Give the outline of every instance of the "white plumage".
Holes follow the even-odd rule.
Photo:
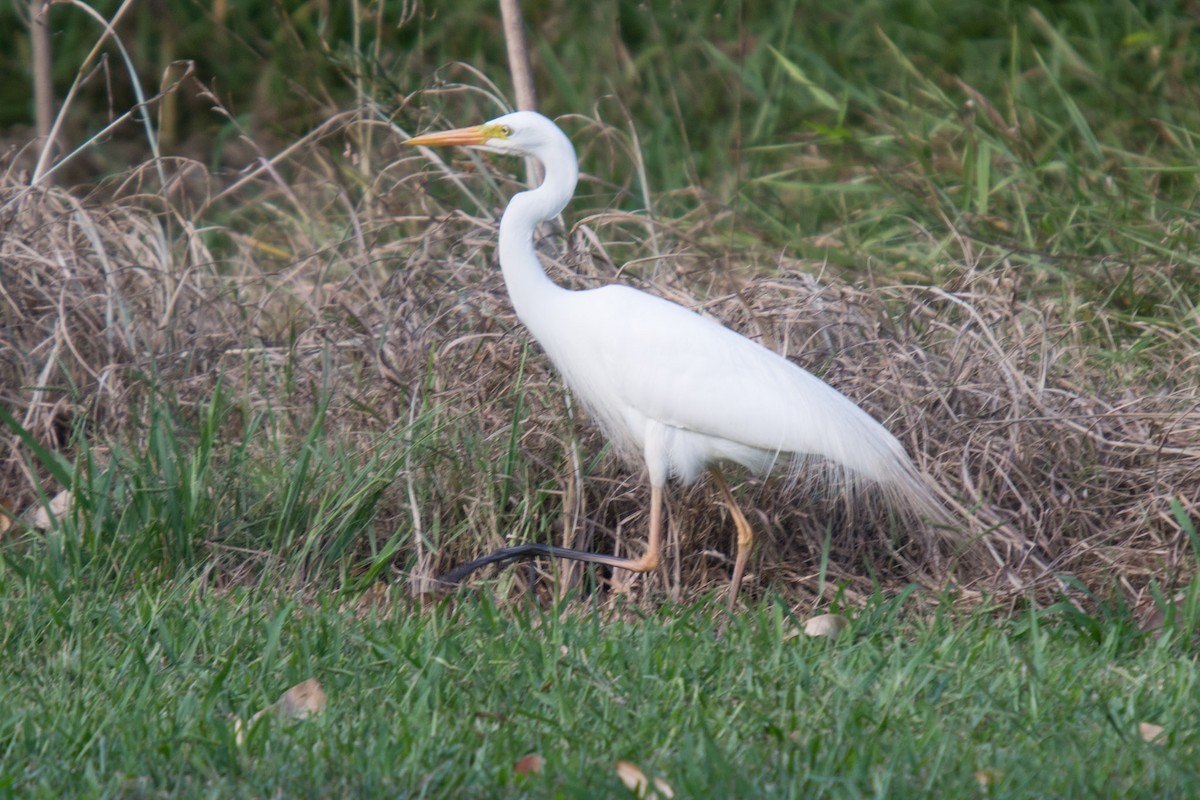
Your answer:
[[[546,352],[567,383],[622,452],[645,460],[652,489],[649,547],[645,557],[634,560],[555,549],[553,553],[640,571],[653,569],[659,561],[662,492],[669,477],[690,484],[707,468],[712,472],[738,527],[738,556],[730,588],[730,604],[735,599],[752,540],[750,528],[716,468],[720,461],[734,461],[756,472],[813,460],[851,491],[864,482],[878,484],[889,501],[918,513],[939,514],[939,505],[897,439],[868,414],[828,384],[774,352],[684,307],[623,285],[574,292],[553,284],[542,268],[532,245],[535,226],[558,215],[574,193],[578,175],[576,155],[568,137],[549,119],[532,112],[516,112],[475,127],[418,137],[407,142],[414,145],[462,145],[539,159],[547,174],[540,187],[513,196],[499,226],[499,260],[516,314]],[[491,555],[472,564],[478,566],[504,558]],[[461,578],[473,565],[454,571]]]

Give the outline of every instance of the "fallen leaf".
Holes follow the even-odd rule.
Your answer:
[[[302,720],[321,713],[327,705],[327,695],[316,679],[310,678],[285,691],[274,704],[255,713],[247,724],[240,718],[235,718],[234,723],[235,740],[238,746],[242,746],[248,729],[257,723],[259,719],[269,712],[295,720]]]
[[[0,536],[4,535],[12,528],[15,523],[15,519],[11,510],[12,504],[9,498],[0,498]]]
[[[543,770],[545,764],[545,760],[540,754],[532,753],[523,757],[517,761],[514,767],[514,772],[519,775],[540,774]]]
[[[72,494],[70,490],[63,489],[45,504],[40,502],[27,509],[24,515],[24,519],[31,528],[43,531],[47,531],[54,527],[55,521],[63,516],[69,511],[72,501]]]
[[[674,798],[675,794],[672,787],[663,779],[657,776],[653,778],[653,782],[659,793],[666,798]]]
[[[975,771],[975,778],[981,789],[989,789],[991,786],[1000,781],[1003,776],[1003,771],[996,769],[984,769]]]
[[[633,792],[642,800],[656,800],[660,797],[671,798],[675,796],[673,789],[666,781],[658,777],[649,779],[642,769],[631,762],[618,760],[615,764],[618,776],[624,785]]]
[[[244,746],[245,740],[246,725],[240,717],[234,719],[235,742],[238,747]]]
[[[1181,619],[1187,604],[1187,596],[1186,592],[1180,592],[1167,604],[1167,608],[1163,608],[1156,603],[1151,605],[1143,613],[1138,629],[1144,632],[1157,631],[1165,625],[1168,617],[1168,608],[1174,610],[1176,620]]]
[[[317,680],[312,677],[290,688],[282,694],[276,704],[276,708],[282,715],[296,719],[304,719],[321,713],[327,705],[327,695]]]
[[[648,780],[644,772],[636,765],[628,761],[618,760],[615,765],[618,776],[624,785],[641,796],[648,786]]]
[[[1160,744],[1164,742],[1165,727],[1157,724],[1148,722],[1141,722],[1138,726],[1140,736],[1145,742],[1150,743]]]
[[[806,621],[804,627],[804,632],[807,636],[835,638],[850,625],[847,618],[838,614],[823,614],[811,618]]]

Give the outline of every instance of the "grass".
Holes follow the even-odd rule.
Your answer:
[[[1139,634],[1127,615],[1108,618],[1098,630],[1053,610],[1019,612],[1010,617],[921,608],[910,592],[869,597],[849,631],[834,642],[795,635],[797,621],[782,598],[771,598],[744,614],[726,616],[717,599],[653,611],[574,600],[546,607],[495,604],[484,596],[417,609],[394,597],[345,604],[335,595],[291,596],[264,588],[216,592],[189,578],[124,592],[88,591],[57,597],[6,572],[0,638],[8,654],[0,688],[9,699],[0,715],[1,787],[22,797],[83,796],[624,796],[614,762],[632,761],[685,796],[791,797],[1028,796],[1154,797],[1191,795],[1200,783],[1196,659],[1188,637],[1171,625],[1159,637]],[[266,716],[237,744],[234,719],[248,719],[291,685],[312,676],[320,681],[330,697],[325,713],[302,723]],[[546,759],[542,775],[515,775],[515,763],[532,752]],[[1138,731],[1144,721],[1164,726],[1162,740],[1146,743]]]
[[[55,162],[57,187],[27,185],[35,149],[17,129],[0,155],[0,428],[5,448],[0,474],[0,796],[621,796],[618,759],[662,777],[682,796],[1190,796],[1197,793],[1197,584],[1198,321],[1196,32],[1185,3],[1069,2],[1053,4],[885,0],[857,3],[562,4],[529,10],[543,105],[572,133],[585,174],[563,229],[542,243],[555,280],[577,287],[626,282],[706,311],[786,352],[888,422],[987,553],[962,559],[876,519],[845,520],[835,502],[746,479],[739,488],[761,530],[740,612],[719,609],[729,571],[730,525],[703,490],[672,493],[666,568],[616,592],[602,573],[507,570],[450,600],[419,600],[431,577],[488,548],[530,540],[629,551],[646,523],[640,475],[610,457],[515,319],[494,266],[495,214],[520,183],[519,165],[454,153],[435,166],[398,146],[403,131],[469,123],[498,113],[505,67],[490,0],[446,6],[217,4],[212,7],[167,2],[175,26],[161,38],[150,6],[132,5],[116,31],[140,74],[112,55],[94,72],[79,65],[98,37],[95,19],[64,3],[52,6],[60,97],[77,76],[64,130],[78,151]],[[328,709],[303,723],[266,715],[239,741],[234,729],[311,675],[329,692]],[[833,608],[855,620],[834,643],[794,634],[804,617]],[[4,121],[19,122],[21,80],[2,86]],[[148,108],[93,140],[141,92]],[[528,753],[545,757],[542,775],[515,774]],[[165,65],[195,55],[197,74],[170,89],[184,65]],[[31,521],[59,498],[68,502],[46,526]],[[1140,724],[1162,725],[1163,737],[1146,742]]]
[[[584,188],[584,197],[628,210],[649,210],[666,220],[691,211],[724,218],[706,233],[722,251],[747,238],[859,272],[882,262],[946,278],[945,249],[957,250],[964,237],[984,260],[1006,259],[1054,280],[1057,291],[1094,291],[1134,315],[1153,315],[1179,291],[1196,303],[1196,137],[1200,116],[1193,77],[1198,66],[1187,4],[1076,0],[1047,8],[1027,2],[961,4],[947,0],[875,0],[836,8],[811,0],[776,0],[758,8],[707,0],[665,10],[615,3],[530,9],[531,42],[545,110],[552,115],[581,114],[603,121],[600,137],[584,139],[585,166],[600,182]],[[179,57],[194,59],[196,80],[215,86],[213,97],[190,81],[160,107],[161,146],[220,169],[251,164],[258,148],[270,153],[372,97],[406,127],[425,127],[439,114],[452,122],[494,116],[504,101],[480,86],[484,77],[504,91],[505,57],[492,0],[469,0],[450,9],[303,6],[285,12],[258,2],[210,10],[187,0],[168,2],[178,29],[160,38],[149,6],[128,9],[120,28],[150,94]],[[55,7],[50,20],[61,33],[55,67],[62,93],[96,38],[96,21],[75,9]],[[133,82],[91,79],[83,83],[79,112],[69,118],[76,143],[95,133],[111,104],[123,105]],[[379,134],[367,125],[347,138],[364,152],[363,167],[378,165]],[[3,114],[25,110],[28,85],[16,80],[4,86]],[[141,127],[131,122],[117,137],[151,151]],[[654,199],[643,192],[628,164],[639,158]],[[128,153],[91,147],[106,169]],[[374,178],[342,164],[347,185]],[[11,71],[17,75],[24,47],[13,47]],[[0,9],[14,31],[19,29],[16,9]],[[211,113],[213,98],[223,99],[228,113]]]

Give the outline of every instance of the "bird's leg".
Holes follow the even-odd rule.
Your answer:
[[[737,531],[737,554],[728,596],[728,606],[731,611],[734,607],[753,541],[753,532],[746,518],[735,500],[718,467],[712,465],[710,472],[734,521]]]
[[[640,573],[649,572],[657,567],[661,559],[661,538],[663,495],[663,487],[651,485],[651,501],[649,531],[647,548],[641,559],[629,559],[626,563],[618,564],[621,568]]]

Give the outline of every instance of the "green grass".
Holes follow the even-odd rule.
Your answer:
[[[1005,261],[1042,277],[1038,290],[1098,297],[1136,318],[1172,316],[1182,298],[1197,303],[1200,98],[1194,81],[1200,58],[1188,4],[1090,0],[1057,3],[873,0],[834,7],[816,0],[780,0],[754,5],[705,0],[684,6],[628,3],[536,4],[526,9],[543,109],[549,114],[592,114],[612,127],[602,135],[581,135],[585,170],[600,180],[585,186],[579,203],[652,210],[662,219],[697,210],[711,218],[730,211],[709,235],[725,254],[738,242],[820,259],[855,273],[881,268],[946,279],[948,258],[961,257],[964,241],[985,265]],[[210,9],[185,0],[166,3],[177,26],[164,40],[149,6],[130,9],[120,29],[149,93],[174,59],[193,59],[199,80],[214,84],[230,113],[212,114],[210,100],[189,88],[175,96],[161,123],[174,137],[158,144],[168,154],[190,134],[194,138],[181,152],[216,167],[230,158],[223,147],[241,132],[289,142],[368,97],[409,130],[432,122],[464,124],[499,112],[481,77],[507,93],[507,59],[493,0],[470,0],[444,8],[365,4],[356,18],[350,6],[278,8],[267,3],[233,3],[218,25]],[[97,22],[74,9],[55,5],[49,12],[56,39],[55,75],[61,97],[96,37]],[[69,131],[76,144],[108,121],[105,109],[132,103],[131,82],[118,69],[113,80],[87,82]],[[29,82],[12,80],[1,87],[0,124],[15,124],[31,108]],[[19,38],[3,62],[17,75],[28,66],[27,48]],[[653,196],[649,201],[635,179],[630,156],[639,157]],[[369,130],[348,135],[354,146],[369,150],[382,139]],[[352,186],[372,183],[347,163],[343,183]],[[142,129],[131,126],[117,136],[146,145]],[[0,9],[0,19],[21,30],[13,9]],[[99,162],[126,168],[126,153]],[[473,88],[440,95],[436,90],[461,83]],[[284,162],[283,175],[303,175],[304,169]],[[98,6],[112,14],[116,0]]]
[[[626,759],[665,779],[683,797],[1184,797],[1200,789],[1200,712],[1194,651],[1170,629],[1159,638],[1137,634],[1127,617],[1107,621],[1099,635],[1068,617],[1028,611],[1005,621],[988,614],[916,613],[910,594],[871,598],[850,630],[835,642],[790,636],[797,623],[777,600],[729,618],[714,602],[618,614],[580,602],[547,609],[470,599],[420,610],[389,600],[382,614],[342,609],[333,594],[309,601],[262,590],[212,592],[203,580],[188,579],[126,592],[88,591],[57,597],[4,573],[0,638],[6,657],[0,680],[0,788],[18,796],[423,796],[624,796],[613,763]],[[292,685],[311,676],[322,682],[330,701],[324,714],[303,722],[263,718],[238,745],[233,719],[247,719]],[[541,776],[516,776],[512,767],[529,752],[547,759]],[[1166,731],[1160,743],[1146,743],[1138,734],[1140,722],[1160,723]]]

